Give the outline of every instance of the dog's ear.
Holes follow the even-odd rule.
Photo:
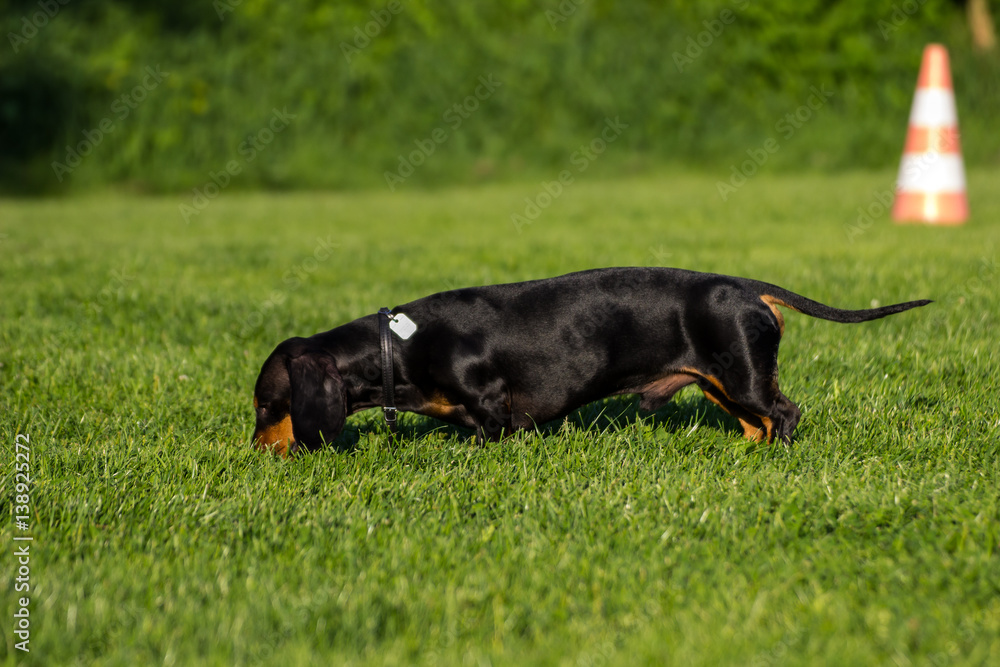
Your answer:
[[[345,386],[332,356],[324,352],[309,351],[289,359],[288,368],[291,387],[291,403],[290,410],[293,433],[297,444],[312,450],[332,441],[343,429],[346,419],[346,398]]]

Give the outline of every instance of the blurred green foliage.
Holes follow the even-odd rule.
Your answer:
[[[1000,162],[997,137],[990,123],[1000,95],[1000,64],[972,52],[962,6],[945,0],[655,2],[651,0],[513,0],[501,3],[428,0],[256,0],[0,1],[0,20],[7,43],[0,50],[0,179],[14,192],[114,184],[155,191],[186,189],[224,180],[239,188],[386,186],[385,173],[414,173],[400,187],[523,176],[551,177],[566,165],[574,151],[599,136],[607,118],[618,118],[629,127],[595,164],[595,170],[636,170],[667,163],[720,170],[720,178],[771,137],[779,144],[766,169],[830,169],[892,165],[899,158],[922,48],[929,41],[945,42],[951,52],[966,159],[973,164]],[[802,109],[816,89],[833,92],[801,123]],[[268,129],[277,111],[293,117],[279,133]],[[500,82],[484,94],[480,79]]]

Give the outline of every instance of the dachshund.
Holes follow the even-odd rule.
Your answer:
[[[666,404],[679,389],[695,383],[709,400],[740,421],[746,439],[789,443],[802,413],[778,388],[778,348],[785,326],[780,306],[809,316],[842,323],[865,322],[932,303],[926,299],[858,311],[833,308],[774,285],[750,279],[671,268],[596,268],[548,279],[445,291],[385,311],[392,333],[380,326],[380,314],[371,314],[308,338],[296,337],[281,342],[263,364],[254,389],[255,446],[287,456],[301,449],[315,450],[341,433],[348,415],[380,405],[394,421],[395,409],[421,414],[475,430],[478,442],[501,440],[504,435],[563,417],[585,404],[613,395],[638,394],[642,410],[654,410]]]

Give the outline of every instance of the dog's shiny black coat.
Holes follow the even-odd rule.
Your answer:
[[[778,388],[777,353],[784,325],[778,304],[811,316],[839,322],[863,322],[930,303],[924,300],[865,310],[841,310],[820,304],[776,286],[748,279],[669,268],[613,268],[584,271],[544,280],[459,289],[433,295],[393,308],[417,323],[417,331],[407,340],[393,339],[396,407],[475,429],[480,439],[499,439],[504,434],[562,417],[585,404],[615,394],[640,394],[642,409],[652,410],[666,403],[683,386],[696,383],[709,399],[740,420],[747,438],[790,441],[801,412]],[[373,314],[308,338],[291,338],[281,343],[264,363],[255,387],[256,426],[253,441],[286,455],[301,448],[314,449],[338,436],[349,414],[383,404],[377,316]]]

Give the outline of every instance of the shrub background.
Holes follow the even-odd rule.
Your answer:
[[[922,48],[929,41],[944,42],[951,51],[965,155],[971,165],[998,164],[1000,153],[991,123],[1000,90],[997,57],[974,54],[962,5],[938,0],[900,2],[738,1],[706,3],[512,0],[500,3],[471,3],[460,0],[337,1],[263,0],[67,2],[0,1],[0,21],[7,41],[0,53],[0,179],[14,192],[123,184],[145,191],[177,191],[201,185],[233,159],[243,166],[232,187],[291,188],[385,186],[384,174],[441,126],[449,136],[406,182],[406,187],[526,176],[551,177],[580,145],[597,137],[607,117],[619,117],[630,126],[594,170],[645,170],[671,164],[727,171],[772,136],[781,146],[765,169],[887,167],[898,162]],[[247,162],[239,146],[266,126],[276,108],[296,116],[286,131],[266,146],[266,158]],[[806,101],[813,87],[834,91],[828,102],[786,141],[775,126]],[[474,92],[480,76],[492,76],[503,84],[453,131],[443,115]],[[60,183],[51,166],[109,117],[113,127]],[[149,66],[170,74],[122,119],[111,106],[141,84]],[[31,39],[22,40],[28,20],[46,17]]]

